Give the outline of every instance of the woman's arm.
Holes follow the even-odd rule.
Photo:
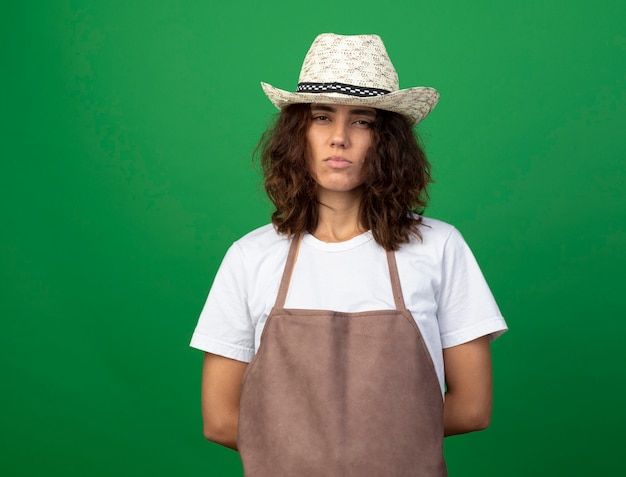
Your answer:
[[[242,379],[247,363],[234,360],[210,353],[205,353],[202,378],[202,412],[205,438],[209,440],[230,448],[237,451],[237,431],[241,385]]]
[[[490,344],[488,335],[472,341],[443,350],[445,372],[446,390],[444,409],[444,435],[448,436],[486,429],[490,422],[492,403],[492,377]]]

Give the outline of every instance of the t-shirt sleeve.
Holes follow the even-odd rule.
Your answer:
[[[250,362],[254,354],[254,342],[255,330],[252,322],[247,304],[247,281],[244,264],[238,246],[234,243],[227,252],[218,270],[193,334],[190,346],[208,352],[244,362]]]
[[[460,233],[453,228],[444,245],[442,262],[441,281],[437,313],[442,344],[443,348],[455,346],[489,334],[492,341],[507,330],[507,326],[474,256]]]

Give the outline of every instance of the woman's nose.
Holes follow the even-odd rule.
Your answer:
[[[333,128],[331,135],[331,145],[338,147],[346,147],[349,142],[348,133],[346,125],[342,122],[336,121]]]

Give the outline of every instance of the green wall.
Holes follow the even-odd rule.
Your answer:
[[[625,378],[624,366],[626,235],[625,167],[626,93],[626,5],[622,0],[430,1],[304,3],[289,1],[11,1],[1,5],[0,320],[2,439],[0,461],[3,475],[18,476],[241,476],[237,454],[203,440],[199,407],[201,354],[187,345],[221,257],[232,240],[268,220],[268,209],[249,155],[274,110],[259,88],[259,80],[293,90],[305,51],[318,32],[381,34],[405,86],[428,85],[441,90],[441,102],[422,128],[437,180],[427,214],[456,224],[473,248],[512,330],[494,344],[495,408],[490,430],[445,441],[451,476],[622,476]]]

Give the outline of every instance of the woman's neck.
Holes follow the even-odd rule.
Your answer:
[[[319,205],[318,212],[318,223],[316,229],[310,233],[318,239],[325,242],[343,242],[361,234],[366,231],[361,225],[359,219],[359,214],[361,198],[361,194],[360,189],[348,192],[341,192],[325,191],[318,196]]]

